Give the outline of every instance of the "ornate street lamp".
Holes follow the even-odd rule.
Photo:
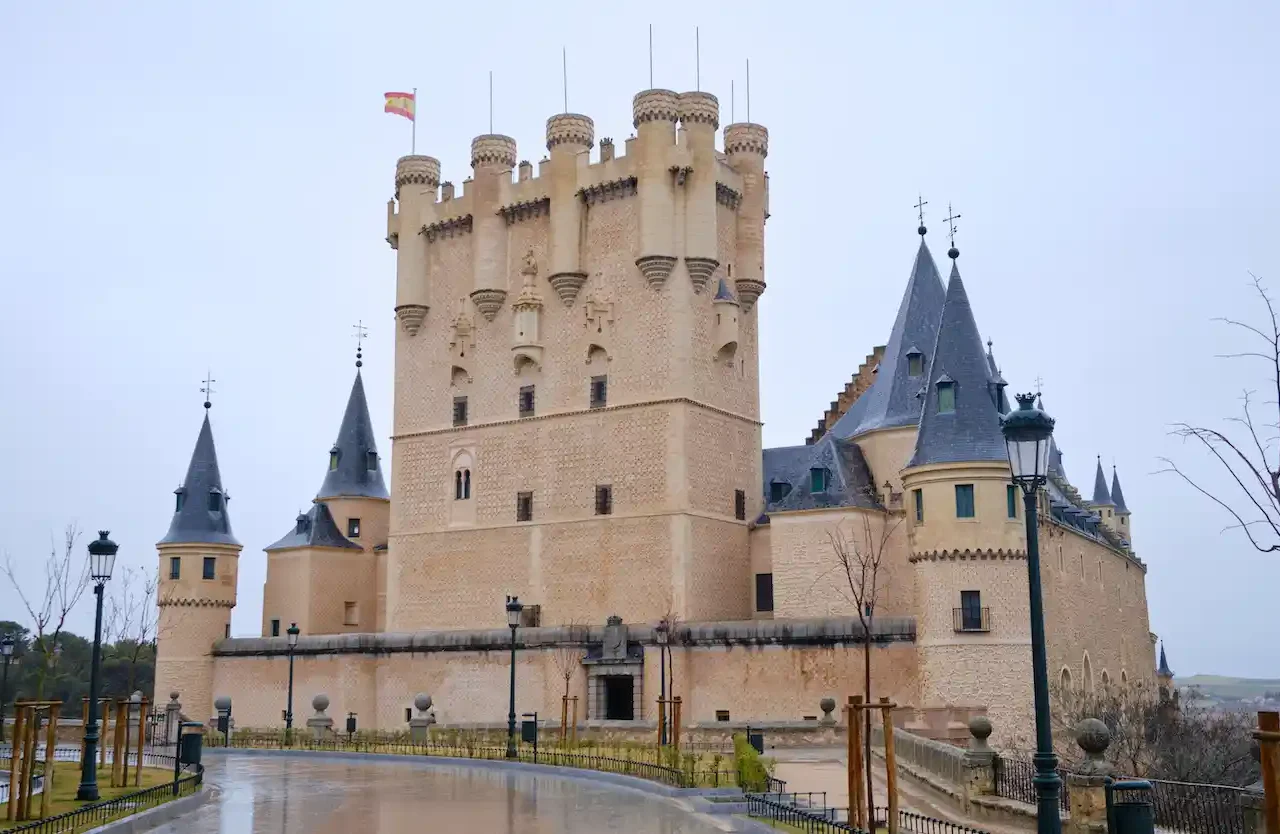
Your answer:
[[[293,719],[292,705],[293,697],[294,665],[294,653],[300,632],[300,630],[294,621],[286,631],[288,648],[288,660],[289,664],[287,702],[285,714],[286,732],[286,746],[291,745],[291,734]]]
[[[76,796],[77,800],[90,802],[99,800],[96,767],[99,732],[98,721],[99,715],[100,663],[104,584],[110,579],[115,563],[118,545],[109,539],[107,530],[99,531],[99,538],[89,543],[89,574],[95,585],[96,609],[94,639],[92,648],[88,719],[85,729],[81,779]]]
[[[659,621],[654,630],[660,653],[660,701],[664,703],[664,709],[660,711],[660,745],[667,745],[667,733],[665,713],[666,687],[666,648],[668,644],[670,633],[669,621],[665,617]]]
[[[1046,483],[1049,456],[1054,420],[1044,412],[1034,407],[1034,394],[1017,395],[1018,407],[1002,418],[1002,431],[1005,438],[1013,481],[1022,489],[1024,496],[1029,586],[1029,607],[1032,648],[1034,701],[1036,730],[1035,774],[1033,780],[1037,794],[1038,834],[1060,834],[1059,799],[1062,784],[1057,771],[1058,760],[1053,750],[1048,685],[1046,646],[1038,545],[1037,492]]]
[[[15,642],[13,635],[6,633],[0,640],[0,654],[4,659],[3,681],[0,685],[0,742],[4,741],[5,721],[5,707],[8,697],[8,677],[10,663],[14,652]]]
[[[507,749],[506,754],[507,758],[517,758],[517,752],[515,730],[516,715],[515,708],[516,652],[516,631],[520,624],[521,614],[523,607],[516,596],[508,596],[505,608],[507,616],[507,621],[511,631],[511,657],[510,690]]]

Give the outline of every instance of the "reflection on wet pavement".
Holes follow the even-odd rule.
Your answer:
[[[597,832],[624,832],[628,834],[711,834],[725,830],[718,821],[690,813],[669,800],[582,780],[517,771],[399,761],[376,761],[306,756],[286,757],[229,754],[206,757],[206,780],[217,787],[220,794],[197,810],[153,831],[159,834],[282,834],[356,832],[360,834],[399,834],[403,832],[465,832],[469,834],[585,834]]]

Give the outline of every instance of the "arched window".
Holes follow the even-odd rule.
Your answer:
[[[1104,692],[1108,692],[1110,689],[1110,677],[1108,671],[1104,669],[1101,673],[1101,682]]]
[[[1064,666],[1061,670],[1060,677],[1060,686],[1061,692],[1064,696],[1068,695],[1073,691],[1072,678],[1069,668]]]
[[[1083,658],[1083,671],[1082,688],[1085,693],[1093,693],[1093,676],[1090,657],[1086,651]]]
[[[455,500],[463,500],[463,476],[461,470],[455,470]]]
[[[463,499],[466,500],[470,499],[471,495],[471,474],[469,469],[465,469],[463,472]]]

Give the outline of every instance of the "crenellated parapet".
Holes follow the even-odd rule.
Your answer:
[[[561,113],[548,118],[546,126],[546,145],[549,152],[561,145],[570,145],[579,150],[589,150],[594,144],[594,121],[585,115],[570,113]]]
[[[678,117],[681,125],[687,128],[694,125],[707,125],[713,132],[719,128],[719,105],[717,96],[707,92],[695,91],[678,94]]]
[[[407,155],[400,158],[397,162],[395,176],[395,197],[399,200],[401,188],[406,185],[416,185],[431,189],[435,189],[440,183],[441,168],[439,160],[429,156],[421,155]]]
[[[724,136],[724,143],[725,153],[731,156],[738,154],[756,154],[762,159],[767,157],[769,136],[767,127],[753,123],[734,123],[725,127]]]
[[[642,124],[654,122],[668,123],[673,127],[680,117],[679,104],[679,94],[673,91],[664,89],[649,89],[636,94],[633,98],[633,126],[639,129]]]
[[[511,137],[498,134],[485,134],[473,138],[471,145],[471,164],[473,168],[494,167],[510,169],[515,167],[517,163],[517,148],[516,141]]]

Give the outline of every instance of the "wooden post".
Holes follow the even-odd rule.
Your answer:
[[[38,720],[38,713],[34,708],[28,705],[27,709],[28,715],[25,723],[22,786],[19,803],[19,820],[30,820],[30,803],[33,784],[35,760],[35,744],[37,736]]]
[[[848,709],[848,753],[849,761],[848,770],[849,794],[849,820],[856,827],[866,830],[864,819],[866,806],[863,795],[862,728],[862,696],[850,696]]]
[[[666,700],[662,698],[657,699],[658,709],[657,744],[659,751],[659,756],[661,756],[662,740],[666,719]]]
[[[569,696],[567,694],[562,697],[562,702],[560,736],[560,741],[562,748],[566,740],[568,729],[567,725],[568,719],[568,700]]]
[[[673,746],[675,754],[678,758],[680,744],[679,743],[681,727],[682,697],[677,695],[673,700],[673,736],[670,740]]]
[[[50,797],[54,789],[56,733],[60,704],[55,702],[49,706],[49,724],[46,736],[46,746],[44,760],[44,780],[42,794],[40,815],[41,819],[49,815]]]
[[[137,759],[135,773],[135,787],[140,787],[143,752],[145,741],[146,711],[148,704],[148,699],[144,696],[139,703],[137,746]]]
[[[122,771],[122,751],[124,738],[126,734],[127,726],[121,719],[124,702],[117,701],[114,705],[114,718],[113,749],[111,767],[111,778],[110,783],[111,787],[118,787],[123,786],[124,778]]]
[[[15,723],[11,736],[12,744],[9,779],[9,786],[10,790],[6,813],[6,820],[11,821],[17,820],[16,812],[18,804],[17,799],[22,781],[21,776],[21,752],[23,745],[25,725],[24,727],[25,710],[22,705],[15,703]]]
[[[571,743],[576,744],[577,730],[578,700],[578,696],[571,696],[572,706],[571,730],[570,737]]]
[[[1262,778],[1264,793],[1265,834],[1280,834],[1280,712],[1270,711],[1259,711],[1258,716],[1259,729],[1255,736],[1259,743]]]
[[[898,816],[898,794],[894,737],[894,728],[892,718],[892,706],[887,697],[881,697],[880,701],[883,724],[886,776],[887,802],[888,806],[887,817],[888,834],[898,834],[899,823]]]
[[[100,698],[98,706],[99,720],[99,768],[105,767],[107,746],[106,743],[106,728],[108,724],[109,716],[109,699]]]

